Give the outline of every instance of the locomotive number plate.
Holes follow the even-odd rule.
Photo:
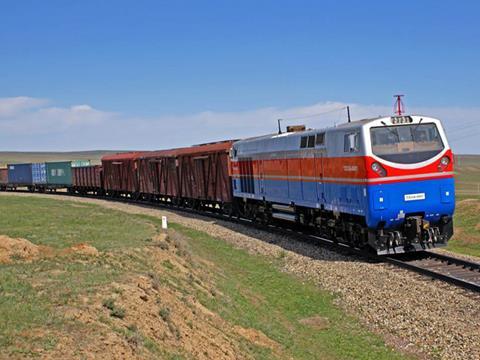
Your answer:
[[[418,193],[414,194],[405,194],[404,196],[404,200],[407,201],[424,200],[425,198],[425,193]]]

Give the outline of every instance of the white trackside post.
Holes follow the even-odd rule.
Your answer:
[[[164,230],[168,229],[168,223],[167,218],[166,216],[162,216],[162,229],[166,229]]]

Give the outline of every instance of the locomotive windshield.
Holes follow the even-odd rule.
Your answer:
[[[431,123],[419,124],[392,126],[375,127],[370,129],[371,134],[372,150],[375,155],[388,161],[405,164],[421,162],[430,159],[442,151],[444,146],[437,128],[435,124]]]

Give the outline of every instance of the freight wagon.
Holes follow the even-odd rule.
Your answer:
[[[8,181],[9,185],[13,188],[22,187],[27,187],[31,190],[33,190],[32,166],[32,164],[10,164],[7,166],[8,172]]]
[[[207,205],[222,207],[232,202],[231,182],[228,174],[229,162],[229,152],[233,142],[228,141],[199,145],[191,147],[145,153],[137,159],[138,165],[138,172],[139,190],[143,199],[171,202],[196,208]]]
[[[103,174],[101,165],[94,165],[92,166],[72,167],[72,187],[69,189],[73,192],[83,194],[91,193],[100,195],[103,194]]]
[[[139,197],[138,165],[139,157],[144,153],[140,152],[131,152],[104,156],[102,160],[103,178],[105,191],[110,196],[114,196]]]
[[[57,162],[46,162],[46,184],[47,188],[51,189],[64,188],[68,188],[72,186],[72,170],[70,161],[61,161]]]
[[[46,186],[47,182],[47,178],[46,165],[45,163],[32,163],[32,184],[37,188],[40,190],[44,190]]]
[[[8,186],[8,169],[6,168],[0,168],[0,190],[6,190]]]
[[[72,168],[75,167],[87,167],[92,165],[90,160],[72,160],[71,163]]]

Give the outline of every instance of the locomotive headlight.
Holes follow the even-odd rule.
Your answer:
[[[438,166],[438,171],[444,171],[447,166],[448,166],[450,162],[450,158],[447,156],[443,156],[445,157],[442,157]]]
[[[372,170],[380,176],[383,177],[387,175],[386,170],[377,162],[373,162],[371,166]]]
[[[450,161],[449,157],[445,156],[440,160],[440,163],[445,167],[450,163]]]

